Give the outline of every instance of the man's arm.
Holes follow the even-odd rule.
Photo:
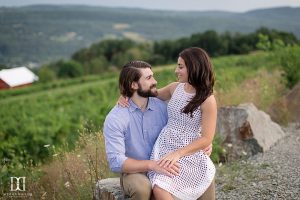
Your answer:
[[[155,161],[149,160],[138,160],[131,158],[126,157],[125,152],[125,137],[124,133],[126,126],[121,121],[114,117],[108,116],[105,121],[103,130],[105,138],[105,144],[106,152],[110,168],[114,172],[120,173],[123,172],[129,173],[146,172],[151,170],[164,174],[171,176],[171,174],[176,175],[179,173],[179,165],[177,164],[171,168],[164,168],[159,166]]]
[[[115,117],[109,114],[106,118],[105,122],[104,123],[103,131],[105,139],[105,146],[107,158],[111,171],[119,173],[121,172],[122,166],[124,162],[127,158],[125,154],[125,137],[124,133],[126,126],[119,120]]]
[[[123,164],[122,168],[122,172],[129,173],[134,173],[152,171],[150,170],[154,171],[158,173],[164,174],[168,176],[177,175],[179,174],[179,165],[178,163],[173,166],[174,167],[169,168],[165,168],[158,165],[156,161],[150,160],[136,160],[131,158],[127,158]]]

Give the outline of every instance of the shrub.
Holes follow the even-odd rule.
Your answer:
[[[284,74],[285,77],[287,81],[287,85],[290,89],[300,81],[300,56],[299,58],[300,52],[300,48],[299,46],[295,46],[293,47],[286,48],[280,51],[279,53],[281,62],[281,64],[285,73]]]

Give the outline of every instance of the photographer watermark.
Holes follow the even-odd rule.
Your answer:
[[[10,177],[11,182],[11,186],[10,191],[26,191],[25,186],[25,181],[26,177]]]
[[[10,192],[6,193],[3,194],[3,196],[12,198],[14,197],[19,198],[23,197],[25,198],[32,197],[32,193],[27,193],[26,190],[26,177],[10,177]]]

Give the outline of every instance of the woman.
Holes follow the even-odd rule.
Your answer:
[[[217,107],[215,98],[213,94],[214,76],[211,63],[209,57],[205,51],[196,47],[184,49],[179,55],[177,67],[175,71],[179,82],[172,83],[158,91],[158,98],[165,100],[170,100],[168,104],[168,115],[169,119],[167,124],[161,132],[153,148],[151,159],[157,160],[161,166],[170,167],[179,161],[180,167],[180,172],[178,176],[170,177],[150,171],[148,175],[153,187],[153,192],[156,200],[163,199],[173,199],[173,197],[181,199],[197,199],[203,194],[213,181],[215,173],[215,169],[214,165],[210,159],[202,150],[212,143],[215,131],[217,114]]]
[[[192,47],[184,50],[179,54],[178,63],[175,72],[178,78],[178,82],[171,83],[165,87],[158,90],[158,98],[165,101],[169,100],[168,107],[168,123],[162,130],[156,141],[152,152],[151,159],[158,161],[159,165],[165,167],[170,167],[176,163],[180,165],[180,172],[178,176],[171,177],[151,171],[148,174],[150,180],[153,188],[153,192],[156,200],[177,198],[186,200],[199,198],[204,192],[206,197],[202,199],[214,199],[214,186],[210,187],[214,179],[215,171],[214,165],[210,159],[203,151],[207,147],[212,143],[215,131],[217,114],[217,107],[215,98],[213,94],[214,76],[209,56],[202,48]],[[118,101],[120,105],[126,106],[126,101],[121,97]],[[209,188],[209,193],[205,191]]]

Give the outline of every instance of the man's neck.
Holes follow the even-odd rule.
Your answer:
[[[138,95],[135,93],[131,98],[132,101],[143,111],[145,110],[148,104],[149,97],[148,99],[148,97],[144,98],[146,97],[142,97]]]

